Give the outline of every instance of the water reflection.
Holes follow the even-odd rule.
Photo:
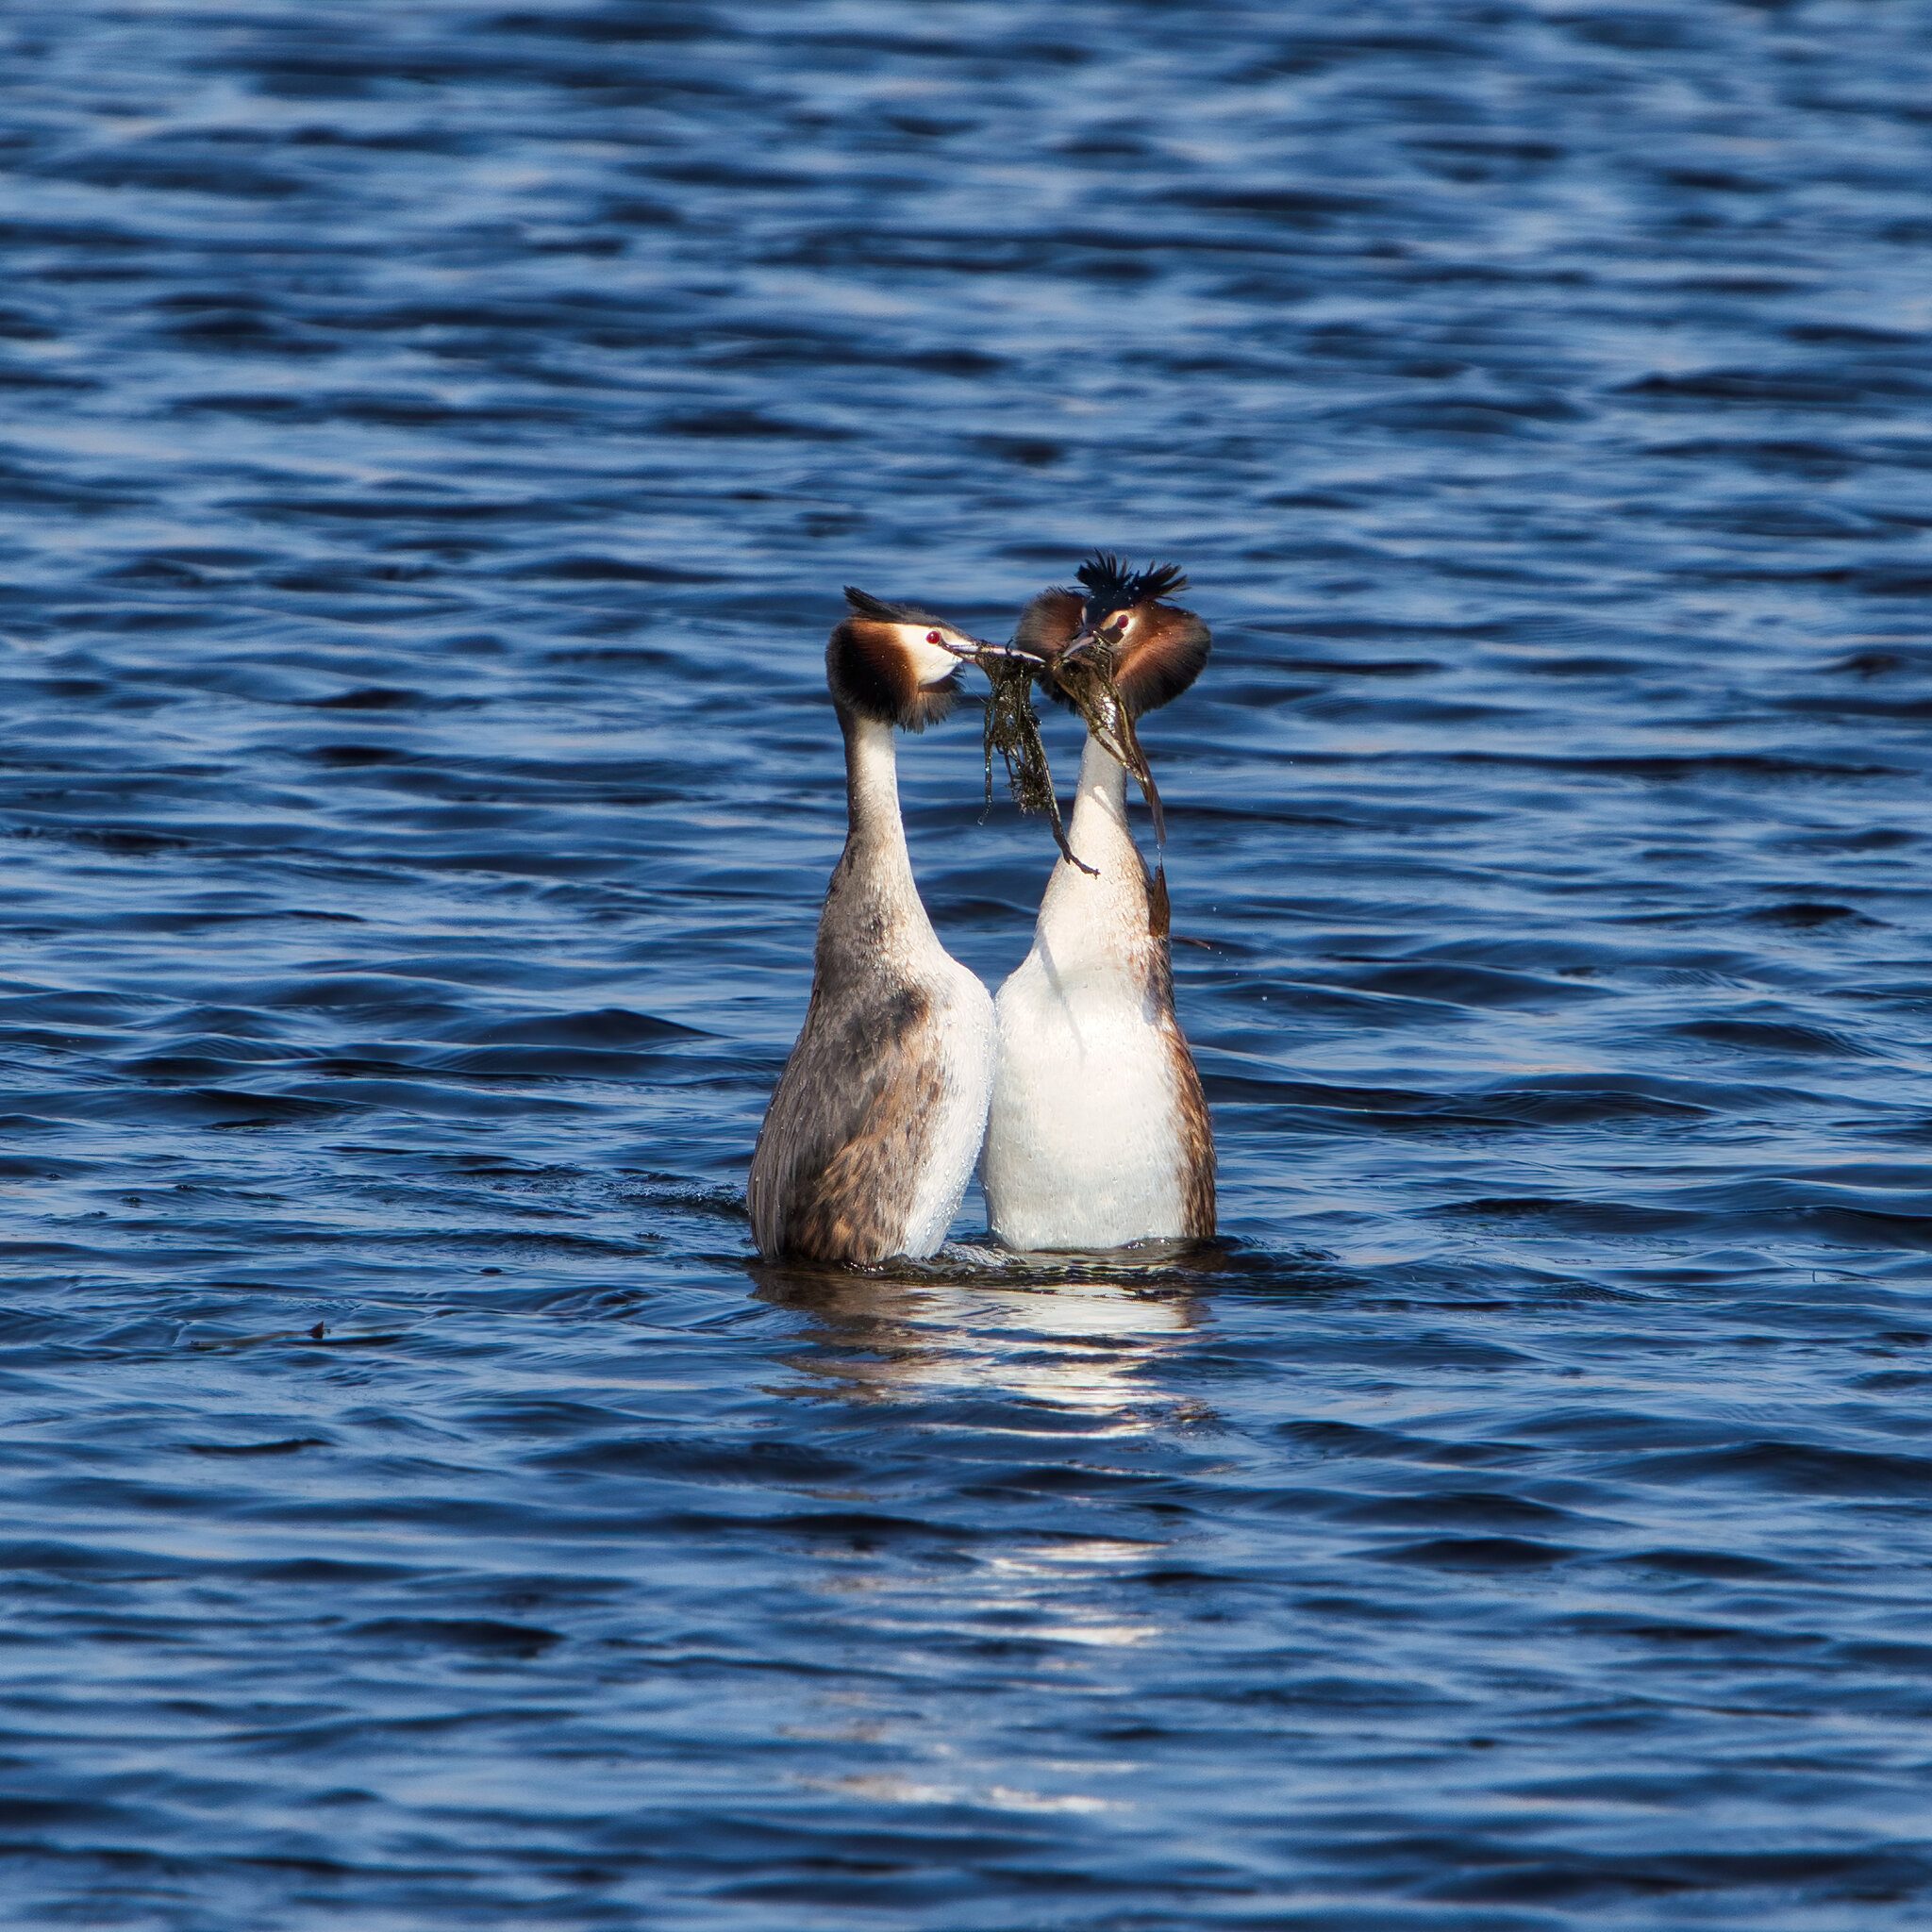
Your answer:
[[[1147,1573],[1170,1563],[1178,1523],[1170,1515],[1104,1507],[1171,1463],[1178,1432],[1207,1412],[1178,1391],[1181,1358],[1210,1322],[1196,1257],[1140,1252],[1108,1268],[951,1247],[937,1263],[877,1274],[753,1265],[758,1298],[804,1317],[803,1332],[778,1357],[790,1375],[774,1391],[849,1406],[854,1425],[883,1424],[895,1466],[862,1497],[883,1524],[913,1498],[900,1487],[918,1470],[924,1535],[944,1526],[965,1533],[940,1549],[883,1532],[841,1547],[821,1543],[804,1585],[840,1650],[870,1659],[867,1680],[824,1687],[795,1735],[843,1744],[848,1764],[796,1774],[801,1789],[882,1807],[966,1808],[997,1831],[1026,1816],[1083,1817],[1132,1828],[1147,1766],[1119,1740],[1026,1752],[1024,1779],[1012,1745],[1043,1698],[1122,1699],[1126,1679],[1177,1635],[1163,1596],[1143,1587]],[[949,1695],[964,1693],[982,1707],[971,1733],[942,1721]],[[936,1468],[948,1472],[943,1504],[924,1492]]]
[[[1204,1303],[1159,1252],[1124,1263],[1116,1273],[1077,1267],[1037,1271],[998,1255],[953,1246],[938,1267],[874,1274],[752,1264],[758,1298],[806,1316],[805,1345],[779,1357],[800,1379],[783,1391],[875,1402],[913,1393],[991,1395],[1087,1414],[1124,1427],[1151,1427],[1196,1406],[1164,1393],[1156,1368],[1206,1322]]]

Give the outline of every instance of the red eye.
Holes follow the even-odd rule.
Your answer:
[[[937,645],[942,644],[943,641],[941,633],[935,630],[927,633],[925,641],[930,644]]]

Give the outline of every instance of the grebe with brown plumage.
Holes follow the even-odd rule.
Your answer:
[[[1163,885],[1158,900],[1128,824],[1124,766],[1090,728],[1067,839],[1079,866],[1061,858],[1047,882],[1030,954],[1001,988],[995,1005],[997,1061],[982,1172],[991,1228],[1008,1245],[1025,1250],[1105,1249],[1150,1239],[1207,1239],[1216,1228],[1212,1128],[1198,1073],[1174,1010]],[[1099,648],[1111,653],[1113,680],[1129,716],[1137,718],[1182,694],[1206,664],[1212,638],[1199,616],[1163,600],[1187,583],[1171,564],[1134,574],[1119,558],[1099,556],[1080,567],[1081,591],[1057,587],[1035,598],[1023,616],[1014,644],[1051,664]]]
[[[897,792],[895,730],[918,731],[947,714],[957,695],[959,660],[991,649],[931,613],[847,589],[850,612],[830,635],[825,671],[845,746],[848,834],[819,920],[813,985],[805,1023],[775,1090],[752,1158],[748,1198],[755,1241],[761,1257],[860,1265],[931,1255],[944,1240],[981,1146],[993,1076],[992,1001],[977,977],[944,951],[928,919],[911,870]]]

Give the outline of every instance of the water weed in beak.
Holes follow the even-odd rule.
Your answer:
[[[1157,856],[1149,884],[1150,928],[1158,937],[1168,932],[1169,904],[1164,876],[1165,824],[1160,798],[1131,713],[1115,678],[1115,647],[1099,634],[1087,630],[1060,651],[1044,658],[1006,647],[981,646],[974,657],[991,686],[983,718],[987,805],[991,804],[995,753],[1005,764],[1011,795],[1022,812],[1047,816],[1060,855],[1083,873],[1097,876],[1097,869],[1080,859],[1068,841],[1032,695],[1035,678],[1048,684],[1080,715],[1093,738],[1135,777],[1147,800],[1157,840]]]
[[[1047,816],[1058,848],[1068,862],[1092,876],[1097,871],[1078,858],[1068,842],[1031,690],[1034,679],[1044,668],[1040,661],[1018,652],[985,650],[976,658],[990,684],[984,715],[986,803],[991,808],[993,787],[993,761],[996,751],[1005,763],[1010,793],[1022,812]]]
[[[1164,876],[1165,816],[1147,758],[1139,740],[1132,710],[1124,700],[1115,676],[1116,655],[1113,644],[1091,633],[1082,635],[1046,667],[1045,675],[1081,716],[1095,741],[1134,776],[1147,800],[1156,838],[1157,854],[1149,883],[1150,929],[1156,937],[1165,937],[1169,928],[1169,899]]]

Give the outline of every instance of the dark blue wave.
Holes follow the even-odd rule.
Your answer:
[[[0,15],[0,1884],[8,1924],[217,1932],[416,1926],[1571,1931],[1908,1932],[1932,1914],[1924,1572],[1932,1544],[1928,795],[1932,15],[1921,0],[1731,6],[978,0],[960,8],[662,0],[160,7],[17,0]],[[1181,559],[1217,642],[1203,682],[1144,729],[1167,804],[1179,999],[1217,1113],[1224,1241],[1041,1267],[986,1245],[975,1201],[935,1262],[862,1277],[751,1263],[741,1183],[761,1108],[799,1021],[843,802],[820,654],[844,582],[919,599],[989,634],[1094,545]],[[915,863],[947,941],[989,977],[1018,960],[1052,850],[1037,824],[989,813],[971,709],[901,760]]]

